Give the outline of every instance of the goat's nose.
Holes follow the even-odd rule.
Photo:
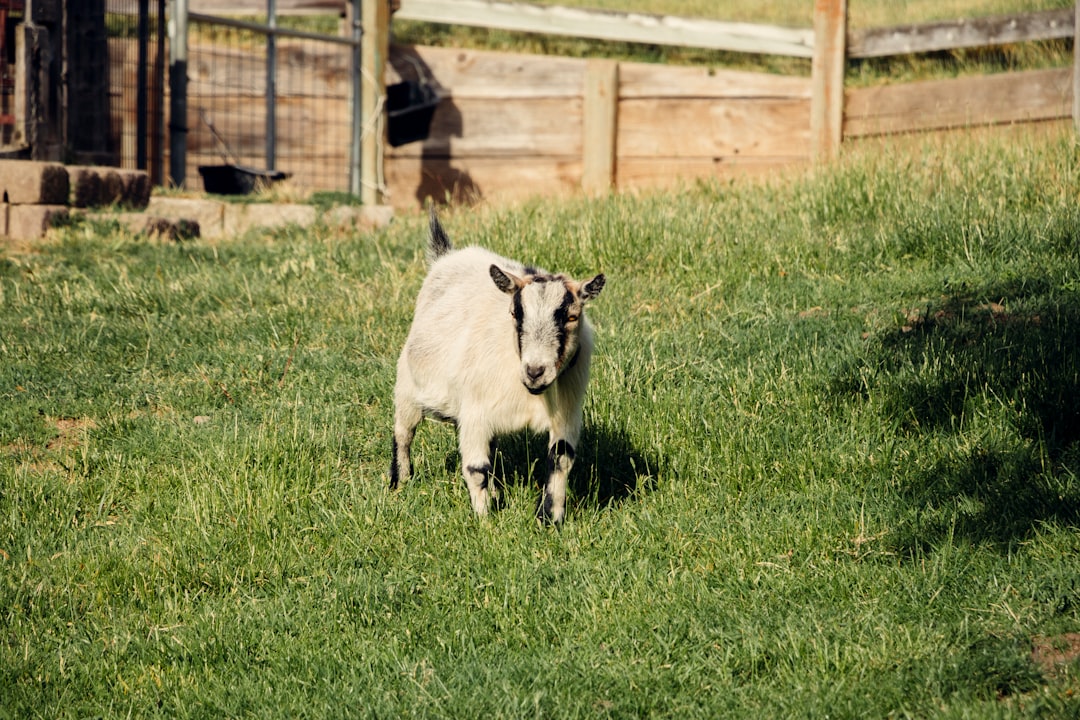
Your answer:
[[[546,369],[545,366],[539,365],[527,365],[525,369],[527,377],[532,381],[536,381],[544,375]]]

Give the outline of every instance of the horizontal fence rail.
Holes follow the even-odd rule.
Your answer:
[[[693,47],[749,53],[768,54],[810,58],[812,52],[813,30],[745,23],[737,23],[640,13],[602,11],[487,0],[402,0],[400,9],[394,14],[395,18],[536,33],[554,34],[605,40]]]
[[[853,31],[848,33],[847,57],[866,58],[999,45],[1020,42],[1070,38],[1074,35],[1075,10],[1065,9],[1029,13]]]

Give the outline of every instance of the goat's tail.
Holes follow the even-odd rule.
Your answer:
[[[452,250],[452,244],[448,236],[439,221],[435,203],[429,204],[429,231],[428,260],[429,264],[433,263],[440,257],[448,253]]]

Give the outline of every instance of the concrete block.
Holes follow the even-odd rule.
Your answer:
[[[10,239],[23,240],[30,240],[37,239],[43,236],[47,230],[67,221],[69,213],[67,205],[9,205],[8,210],[7,235]]]
[[[150,216],[145,218],[143,233],[163,240],[180,242],[200,237],[200,227],[196,221],[189,219],[170,219]]]
[[[330,227],[346,230],[370,230],[386,227],[393,219],[394,211],[392,207],[387,205],[363,205],[359,206],[335,206],[323,217]]]
[[[72,204],[79,208],[94,207],[103,204],[101,200],[102,194],[102,180],[100,168],[85,166],[68,166],[68,170],[71,184]]]
[[[124,195],[124,180],[117,169],[106,169],[101,174],[101,187],[100,204],[105,205],[110,205],[122,203]]]
[[[6,203],[0,203],[0,237],[7,236],[8,228],[9,205]]]
[[[225,203],[212,200],[166,197],[151,197],[146,210],[147,214],[173,220],[185,219],[193,221],[199,226],[201,237],[208,238],[221,237],[224,232],[224,221]]]
[[[123,183],[123,202],[126,207],[133,209],[145,209],[148,205],[151,196],[152,186],[149,176],[145,171],[137,170],[118,170]]]
[[[121,212],[106,216],[114,219],[131,232],[169,241],[182,241],[196,238],[200,236],[200,229],[196,220],[182,218],[167,218],[150,215],[140,212]]]
[[[102,166],[68,166],[72,189],[72,205],[82,208],[119,204],[132,209],[145,209],[149,201],[152,188],[148,174],[140,170],[128,170]]]
[[[293,224],[307,227],[314,223],[317,217],[316,207],[309,205],[259,203],[255,204],[225,204],[224,232],[225,236],[235,236],[254,228],[278,228]]]
[[[67,205],[70,187],[68,172],[63,165],[56,163],[16,160],[0,160],[0,201],[16,204]]]

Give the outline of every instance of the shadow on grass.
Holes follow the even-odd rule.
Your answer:
[[[569,487],[574,498],[573,506],[600,509],[621,505],[639,492],[647,492],[655,489],[661,458],[639,450],[624,432],[604,426],[585,426],[569,481]],[[546,473],[547,435],[522,431],[497,438],[495,442],[496,456],[494,475],[506,482],[520,483],[537,490]]]
[[[896,536],[897,552],[905,556],[933,547],[950,536],[1006,547],[1029,536],[1044,521],[1072,525],[1080,522],[1080,310],[1080,300],[1075,293],[1059,291],[1040,278],[992,287],[975,295],[953,295],[906,314],[905,324],[882,335],[864,357],[834,379],[833,389],[843,395],[853,393],[881,403],[883,416],[893,418],[912,440],[948,433],[973,435],[981,423],[986,429],[975,443],[957,443],[958,449],[941,457],[927,469],[909,476],[902,493],[910,520]]]

